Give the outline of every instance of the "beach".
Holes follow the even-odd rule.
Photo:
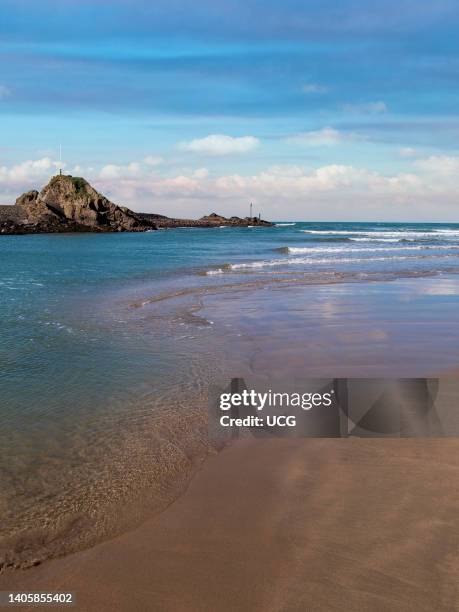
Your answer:
[[[314,609],[335,609],[346,596],[350,609],[451,609],[456,558],[449,546],[457,535],[456,443],[454,439],[334,440],[242,440],[226,445],[212,438],[208,429],[209,389],[225,388],[234,377],[295,390],[306,380],[348,377],[430,377],[457,370],[459,359],[458,271],[459,225],[282,223],[270,228],[177,229],[143,234],[6,236],[2,238],[0,380],[3,402],[0,447],[0,512],[1,589],[76,590],[81,609],[110,609],[116,600],[123,609],[145,609],[149,597],[159,609],[214,609],[225,591],[229,609],[296,609],[314,600]],[[450,394],[445,423],[455,421],[455,396]],[[442,587],[426,588],[435,579]]]
[[[4,0],[0,5],[0,389],[0,607],[69,609],[99,612],[459,612],[459,111],[459,3],[451,0],[317,1],[234,0],[226,2]]]
[[[458,492],[459,450],[457,439],[427,440],[308,440],[240,440],[206,461],[191,482],[186,492],[164,511],[135,530],[86,550],[26,571],[0,576],[0,590],[74,592],[78,610],[247,611],[347,610],[451,612],[458,609]]]

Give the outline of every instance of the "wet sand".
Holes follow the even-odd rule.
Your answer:
[[[54,559],[37,567],[0,576],[0,590],[76,592],[77,610],[166,611],[297,611],[446,611],[459,610],[459,439],[401,439],[382,440],[272,439],[268,440],[240,440],[217,455],[209,458],[194,478],[185,494],[160,514],[130,533],[61,559]]]

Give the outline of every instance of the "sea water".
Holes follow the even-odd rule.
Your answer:
[[[186,483],[196,462],[210,450],[204,425],[207,386],[243,369],[279,367],[285,373],[306,363],[314,375],[340,375],[344,364],[365,368],[371,362],[371,375],[383,374],[388,363],[412,364],[409,376],[458,366],[459,224],[309,223],[278,222],[272,227],[163,230],[145,233],[0,236],[0,547],[6,567],[85,546],[130,526],[171,501]]]

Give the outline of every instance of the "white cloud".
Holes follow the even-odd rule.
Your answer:
[[[0,83],[0,100],[6,98],[12,94],[12,92],[9,88],[4,85],[1,85]]]
[[[343,108],[346,112],[366,114],[378,114],[387,112],[388,110],[386,103],[382,101],[376,101],[372,102],[358,104],[344,104]]]
[[[197,139],[187,142],[183,142],[178,145],[181,150],[215,156],[245,153],[252,151],[259,146],[259,140],[252,136],[237,137],[221,134],[213,134],[201,139]]]
[[[330,89],[326,86],[315,83],[307,83],[302,86],[302,89],[303,93],[307,93],[307,94],[311,93],[314,94],[327,93]]]
[[[192,175],[194,178],[201,179],[207,178],[209,175],[209,170],[206,168],[200,168],[196,170],[195,170]]]
[[[412,161],[412,172],[384,174],[364,167],[348,164],[326,164],[316,167],[307,167],[300,165],[276,165],[252,174],[230,173],[218,176],[202,167],[181,170],[176,176],[152,171],[147,165],[133,162],[124,165],[108,164],[100,168],[71,167],[71,172],[77,172],[86,178],[100,191],[116,202],[134,209],[171,215],[193,217],[215,210],[224,214],[246,214],[247,202],[253,201],[265,217],[275,219],[373,219],[428,220],[456,218],[459,199],[459,157],[442,155]],[[48,156],[0,168],[0,195],[5,204],[12,201],[25,190],[42,187],[59,168],[59,163]]]
[[[120,178],[126,176],[135,176],[140,174],[141,169],[139,163],[135,162],[132,162],[126,165],[122,165],[108,164],[102,167],[98,176],[103,179],[115,179]]]
[[[423,159],[419,159],[415,162],[415,166],[422,171],[434,175],[439,175],[445,178],[449,177],[457,181],[459,174],[459,157],[453,156],[440,155],[438,156],[433,156]]]
[[[384,174],[353,165],[330,164],[314,168],[307,168],[299,166],[275,166],[250,175],[236,173],[215,177],[200,178],[182,175],[169,178],[157,177],[153,180],[123,182],[116,185],[117,201],[142,209],[178,216],[197,216],[213,210],[229,215],[245,215],[247,202],[252,201],[266,218],[277,219],[294,219],[405,220],[445,220],[455,218],[459,192],[459,185],[454,182],[440,181],[421,172],[411,172]]]
[[[44,157],[36,160],[27,160],[9,167],[5,166],[0,167],[0,182],[13,184],[22,183],[27,185],[31,181],[37,179],[37,180],[55,173],[59,167],[64,167],[65,165],[48,157]]]
[[[310,147],[333,146],[346,142],[358,140],[362,140],[364,136],[354,133],[344,133],[330,127],[326,127],[320,130],[297,133],[287,138],[286,141],[291,144],[306,146]]]
[[[215,208],[225,214],[245,214],[247,202],[254,201],[269,218],[307,218],[312,215],[317,218],[334,212],[344,218],[354,215],[354,219],[367,218],[368,210],[376,209],[390,217],[392,209],[399,205],[410,205],[410,211],[433,192],[430,186],[419,175],[406,173],[386,176],[370,170],[349,165],[330,164],[313,169],[296,166],[274,166],[252,175],[230,174],[212,178],[200,169],[188,175],[182,174],[174,177],[148,176],[101,181],[95,184],[101,191],[109,193],[116,201],[135,208],[178,216],[198,216]]]
[[[165,160],[161,157],[159,156],[155,156],[149,155],[144,158],[144,163],[150,166],[154,166],[159,165]]]
[[[100,178],[107,179],[114,178],[118,178],[121,174],[121,167],[117,165],[113,164],[108,164],[104,166],[103,166],[99,174]]]
[[[417,186],[417,176],[404,174],[386,177],[375,172],[349,165],[331,164],[310,170],[304,169],[299,173],[298,167],[278,167],[270,168],[254,176],[232,175],[216,179],[217,191],[222,190],[227,192],[232,191],[240,195],[252,193],[268,198],[297,199],[303,197],[311,197],[324,192],[334,193],[339,197],[346,192],[360,192],[365,198],[369,192],[401,193]]]
[[[400,157],[405,158],[412,158],[417,156],[419,152],[415,149],[410,147],[404,147],[400,149],[399,148],[399,153]]]

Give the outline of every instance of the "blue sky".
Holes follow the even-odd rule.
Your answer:
[[[137,209],[193,216],[216,210],[229,214],[245,212],[249,199],[270,218],[454,220],[458,219],[459,134],[459,6],[454,1],[390,0],[376,4],[366,0],[276,1],[145,1],[1,0],[0,9],[0,200],[8,204],[23,190],[40,185],[56,170],[61,142],[66,171],[85,176],[116,201]]]

